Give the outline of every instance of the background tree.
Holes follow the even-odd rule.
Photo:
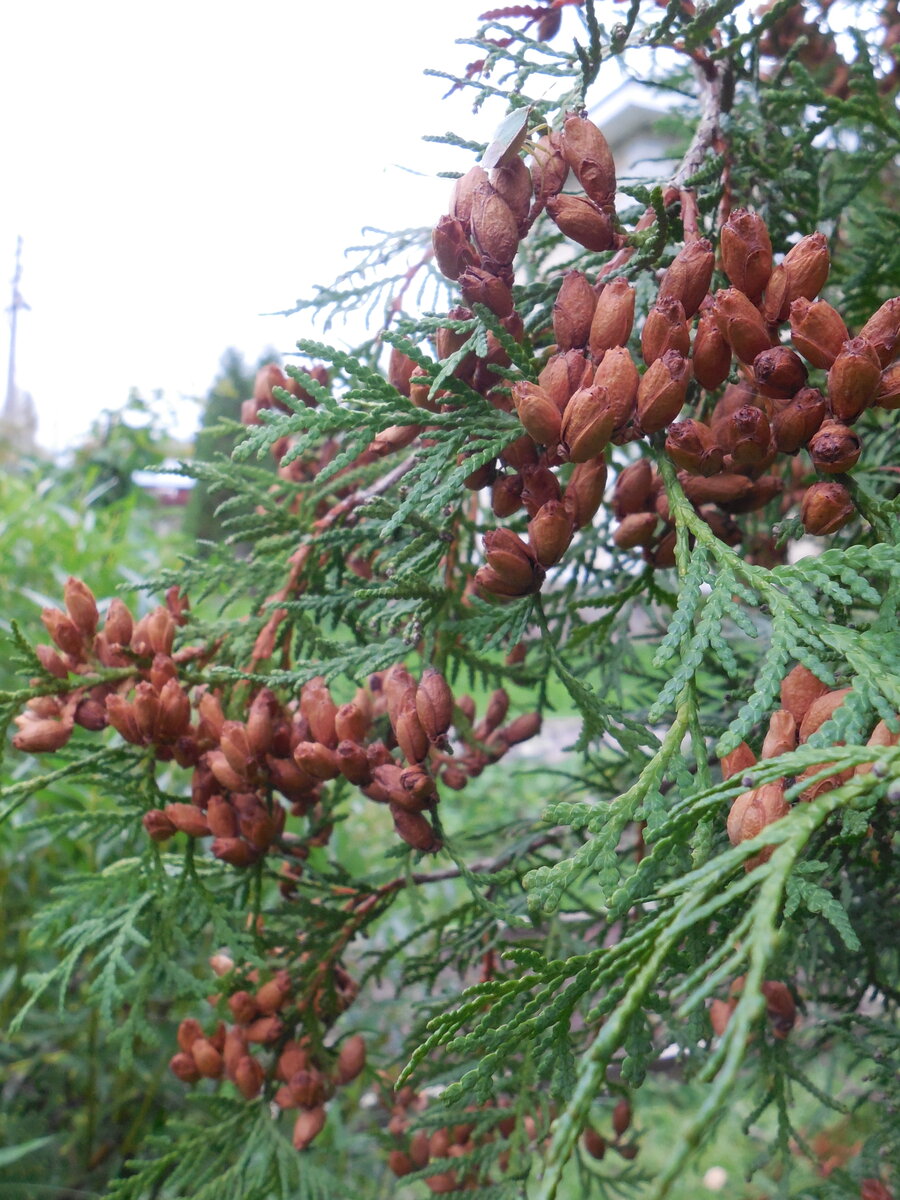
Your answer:
[[[255,368],[247,365],[239,351],[231,348],[223,355],[219,372],[203,402],[203,411],[194,446],[194,458],[200,462],[214,462],[223,456],[230,456],[235,443],[235,427],[239,426],[242,403],[252,396],[255,376],[262,367],[278,358],[272,351],[261,355]],[[218,541],[222,535],[222,528],[216,514],[219,507],[234,491],[226,486],[210,487],[201,476],[192,491],[185,515],[185,531],[195,542]]]
[[[101,615],[90,587],[73,577],[43,618],[50,644],[13,636],[24,685],[3,695],[18,752],[40,756],[2,794],[9,819],[42,794],[56,809],[40,826],[103,848],[97,871],[81,871],[41,906],[28,952],[40,957],[16,1031],[78,980],[77,1004],[95,1007],[127,1065],[153,1045],[193,1095],[135,1150],[117,1145],[108,1196],[417,1196],[466,1190],[489,1196],[694,1195],[712,1138],[732,1174],[759,1167],[782,1192],[887,1199],[898,1168],[896,858],[900,688],[898,492],[894,459],[900,305],[891,271],[893,209],[880,198],[898,152],[894,6],[866,31],[830,30],[827,5],[633,4],[603,12],[589,1],[496,9],[473,40],[481,57],[452,85],[511,110],[483,143],[444,138],[461,169],[433,232],[392,235],[311,308],[384,303],[386,329],[354,354],[303,340],[301,366],[263,368],[240,415],[249,433],[214,481],[235,487],[221,509],[230,544],[251,548],[157,573],[162,602],[143,616],[114,600]],[[604,136],[585,112],[612,58],[684,96],[690,130],[681,160],[661,178],[621,181]],[[553,764],[520,757],[550,713],[575,714],[574,757]],[[435,298],[434,313],[407,312],[415,285]],[[578,8],[577,40],[562,33],[561,8]],[[59,791],[90,782],[91,799]]]

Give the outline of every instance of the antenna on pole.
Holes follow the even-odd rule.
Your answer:
[[[15,378],[15,361],[17,330],[17,314],[20,309],[31,310],[19,292],[19,286],[22,270],[21,260],[22,238],[20,234],[17,240],[15,270],[12,280],[12,299],[7,311],[10,315],[10,336],[7,387],[3,415],[7,419],[13,418],[17,411],[17,396]]]

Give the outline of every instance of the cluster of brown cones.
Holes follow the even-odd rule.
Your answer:
[[[116,672],[116,681],[78,687],[31,700],[17,720],[16,748],[33,753],[56,751],[67,742],[76,723],[95,732],[111,726],[130,744],[151,748],[156,758],[192,770],[191,798],[148,811],[142,820],[149,835],[161,843],[181,831],[193,838],[212,837],[212,854],[237,867],[249,867],[276,845],[287,858],[284,886],[291,888],[312,845],[321,845],[331,831],[323,803],[324,784],[341,778],[360,788],[365,797],[388,806],[398,835],[418,851],[435,852],[442,845],[431,821],[439,799],[438,781],[456,791],[515,746],[540,730],[540,715],[531,712],[506,723],[510,699],[502,689],[492,695],[481,721],[469,696],[456,699],[441,672],[428,667],[417,682],[403,665],[372,676],[349,703],[338,705],[322,676],[304,684],[298,702],[283,703],[266,687],[247,697],[245,720],[228,719],[217,693],[182,682],[179,672],[203,656],[195,647],[173,652],[177,624],[185,620],[186,603],[173,588],[166,603],[137,622],[121,600],[111,602],[101,631],[96,601],[84,582],[70,578],[65,591],[65,611],[47,608],[42,616],[54,644],[36,647],[43,668],[58,680]],[[287,817],[309,817],[310,831],[305,841],[284,832]],[[463,746],[455,752],[446,736],[453,724]]]
[[[781,685],[781,707],[771,715],[760,754],[762,760],[779,757],[806,743],[819,728],[834,715],[850,694],[851,688],[831,689],[802,664],[797,664],[784,678]],[[734,846],[758,835],[762,829],[785,816],[790,809],[783,795],[788,785],[819,775],[829,765],[826,751],[823,762],[808,768],[795,781],[783,779],[754,788],[738,795],[732,805],[727,822],[729,838]],[[807,802],[847,781],[854,774],[864,774],[871,770],[871,764],[864,764],[853,769],[839,770],[809,785],[800,795],[800,801]],[[746,742],[741,742],[737,748],[720,761],[723,777],[727,779],[747,771],[757,762],[756,756]],[[867,745],[885,747],[897,744],[900,734],[892,733],[883,719],[872,730]],[[745,863],[749,871],[770,857],[774,848],[768,847]]]
[[[218,1022],[214,1032],[207,1034],[194,1018],[183,1019],[177,1032],[179,1050],[168,1063],[172,1074],[189,1085],[203,1078],[229,1080],[247,1101],[256,1099],[266,1087],[272,1089],[272,1102],[282,1110],[298,1109],[292,1139],[296,1150],[306,1150],[322,1130],[327,1120],[326,1104],[338,1087],[347,1085],[359,1076],[366,1064],[366,1045],[360,1034],[345,1037],[338,1046],[327,1049],[314,1047],[308,1036],[293,1036],[303,1005],[299,1005],[288,970],[281,969],[260,985],[258,971],[249,971],[246,981],[258,985],[253,992],[243,988],[230,994],[227,1003],[233,1023]],[[330,1020],[354,1001],[357,987],[340,965],[332,967],[311,1002],[318,1018],[322,1019],[324,998],[327,992]],[[218,975],[229,974],[235,965],[226,955],[216,955],[210,963]]]
[[[732,516],[762,508],[785,489],[778,456],[808,452],[810,468],[823,477],[789,493],[809,534],[830,535],[853,518],[856,510],[848,488],[837,477],[853,469],[862,450],[854,424],[867,407],[900,408],[900,297],[887,300],[853,337],[836,308],[818,298],[831,266],[825,237],[817,232],[803,238],[777,263],[765,223],[756,213],[737,208],[722,227],[717,261],[730,286],[712,290],[717,255],[706,238],[688,240],[660,278],[657,295],[641,327],[639,357],[629,348],[635,319],[636,289],[623,277],[593,282],[580,270],[565,272],[553,310],[553,344],[536,380],[499,387],[490,365],[509,365],[494,349],[485,361],[471,356],[456,371],[498,407],[515,410],[526,432],[496,462],[485,465],[466,481],[471,488],[491,487],[491,509],[502,521],[524,507],[530,519],[527,539],[504,527],[485,539],[487,565],[476,576],[482,593],[510,597],[540,590],[546,569],[560,561],[576,530],[591,520],[603,496],[606,448],[661,433],[688,497],[727,541],[744,536]],[[515,247],[543,208],[569,237],[591,250],[610,250],[622,241],[614,231],[615,170],[606,140],[587,118],[569,114],[561,131],[540,139],[530,170],[515,151],[490,173],[477,166],[456,182],[450,214],[435,229],[434,250],[443,273],[458,281],[465,301],[490,307],[515,337],[522,324],[511,293]],[[628,526],[615,536],[620,549],[639,548],[657,566],[671,566],[672,528],[663,512],[652,520],[652,506],[624,512]],[[443,359],[462,344],[446,332],[437,352]],[[561,192],[571,170],[585,192],[580,197]],[[566,485],[556,471],[564,463],[576,464]]]

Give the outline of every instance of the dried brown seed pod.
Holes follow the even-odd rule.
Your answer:
[[[559,193],[564,185],[569,173],[569,165],[562,148],[562,138],[560,133],[554,132],[540,138],[535,145],[531,168],[532,178],[536,203],[543,208],[549,198]]]
[[[590,523],[600,506],[605,489],[607,476],[607,467],[602,455],[586,462],[577,464],[566,487],[564,502],[572,516],[574,529],[579,529]]]
[[[794,1026],[796,1019],[796,1005],[788,986],[781,982],[767,980],[760,986],[766,1001],[766,1012],[772,1028],[773,1036],[780,1040],[786,1038]]]
[[[755,303],[759,301],[772,273],[773,258],[771,241],[765,223],[759,215],[742,208],[734,209],[721,229],[720,251],[725,272],[733,286]]]
[[[591,1127],[587,1127],[582,1136],[582,1143],[586,1152],[594,1159],[601,1160],[605,1155],[607,1146],[605,1140],[600,1133]]]
[[[170,1058],[168,1066],[172,1074],[181,1081],[189,1084],[196,1083],[201,1078],[201,1074],[192,1056],[188,1053],[181,1052]]]
[[[237,1063],[234,1070],[234,1083],[245,1100],[251,1100],[258,1096],[262,1088],[265,1076],[264,1068],[255,1058],[249,1055],[244,1055]]]
[[[533,193],[532,177],[523,159],[516,154],[489,172],[489,183],[506,203],[514,215],[519,229],[523,228],[529,214]]]
[[[551,397],[562,414],[570,397],[580,388],[587,385],[593,378],[594,369],[592,364],[581,351],[574,349],[552,355],[547,361],[538,378],[538,383],[545,393]]]
[[[809,388],[802,388],[790,401],[776,411],[772,419],[772,433],[775,445],[779,452],[793,454],[806,444],[821,425],[826,413],[826,401],[819,389]]]
[[[792,396],[805,386],[808,376],[808,372],[799,355],[785,346],[776,346],[764,351],[753,360],[753,371],[756,384],[762,395],[774,398],[787,398]]]
[[[481,166],[476,164],[467,172],[456,180],[452,189],[450,205],[450,216],[461,222],[467,228],[471,222],[473,201],[476,194],[483,186],[489,182],[487,173]]]
[[[617,1137],[621,1137],[627,1130],[631,1124],[632,1118],[632,1112],[630,1103],[627,1098],[622,1097],[617,1103],[614,1109],[612,1117],[612,1123],[613,1129]]]
[[[489,185],[483,185],[473,194],[471,227],[475,244],[487,260],[502,265],[512,264],[518,247],[518,223],[515,215],[505,200]]]
[[[84,643],[81,633],[71,617],[54,608],[44,608],[41,613],[41,619],[51,638],[58,648],[78,661],[82,660],[84,653]]]
[[[761,750],[761,758],[766,759],[778,757],[795,749],[797,745],[797,722],[790,710],[780,709],[774,712],[770,718],[769,725]]]
[[[832,534],[845,525],[856,515],[856,510],[849,492],[843,485],[836,482],[818,481],[806,489],[801,505],[801,519],[807,533],[816,536],[826,536]]]
[[[663,429],[677,417],[685,401],[690,375],[690,362],[677,350],[669,350],[651,365],[640,381],[637,399],[637,411],[639,424],[645,433],[657,432]]]
[[[650,365],[670,350],[674,350],[686,357],[690,349],[690,336],[684,310],[680,302],[672,297],[664,296],[658,299],[656,303],[649,311],[641,333],[641,344],[644,361]]]
[[[830,367],[828,378],[828,396],[832,412],[836,419],[848,424],[854,422],[873,399],[881,380],[881,365],[875,349],[863,336],[846,341]]]
[[[614,543],[621,549],[632,549],[637,547],[648,548],[652,546],[656,536],[656,532],[659,519],[656,512],[639,512],[626,515],[621,521],[613,536]]]
[[[337,709],[323,676],[316,676],[303,685],[300,695],[300,712],[309,724],[313,740],[333,749],[338,741],[335,725],[335,720]]]
[[[96,633],[99,616],[95,598],[90,588],[80,580],[70,576],[67,581],[64,592],[64,602],[69,616],[84,640],[89,643]]]
[[[292,752],[294,760],[298,767],[308,775],[317,780],[324,781],[335,779],[340,773],[340,765],[336,750],[316,742],[300,742],[294,748]]]
[[[851,470],[858,460],[861,452],[861,441],[857,434],[846,425],[832,421],[826,421],[813,436],[808,443],[808,449],[814,465],[817,470],[830,474],[843,473]]]
[[[326,1112],[323,1105],[315,1108],[302,1111],[297,1117],[293,1127],[292,1142],[295,1149],[302,1151],[307,1150],[324,1127],[326,1120]]]
[[[423,672],[416,695],[416,710],[423,728],[431,741],[439,741],[446,733],[452,722],[453,698],[452,692],[443,674],[433,667],[429,667]]]
[[[727,780],[735,775],[742,774],[756,763],[756,757],[746,742],[742,741],[736,748],[720,760],[723,779]]]
[[[706,238],[700,238],[687,243],[677,254],[663,276],[659,286],[659,298],[670,297],[680,302],[687,318],[692,317],[698,310],[709,289],[714,267],[715,257],[711,244]]]
[[[781,704],[782,708],[790,711],[799,726],[813,702],[829,692],[828,686],[820,680],[806,667],[798,663],[782,681],[780,690]]]
[[[210,1040],[202,1037],[197,1039],[192,1043],[190,1053],[200,1075],[207,1078],[221,1078],[223,1071],[224,1065],[221,1053],[215,1047]]]
[[[900,408],[900,362],[885,369],[882,374],[872,403],[886,409],[893,410]]]
[[[552,446],[558,443],[560,437],[561,417],[560,410],[552,398],[538,385],[522,379],[514,384],[512,390],[513,402],[520,421],[530,436],[538,443]]]
[[[442,843],[426,817],[421,812],[411,812],[391,803],[390,808],[396,832],[408,845],[422,852],[435,853],[441,849]]]
[[[593,383],[606,389],[609,403],[617,429],[625,425],[634,415],[637,393],[640,382],[640,374],[627,348],[620,346],[608,348],[593,376]]]
[[[514,532],[504,528],[486,532],[483,541],[488,565],[512,587],[518,589],[515,594],[526,594],[530,591],[538,589],[543,578],[543,574],[530,547]]]
[[[572,396],[562,417],[560,433],[560,448],[565,457],[576,463],[585,462],[597,456],[608,443],[615,424],[615,415],[611,407],[606,389],[600,386],[592,385],[580,389]]]
[[[603,287],[598,297],[589,337],[590,351],[596,361],[600,360],[605,351],[615,346],[624,346],[629,339],[634,321],[636,292],[632,285],[620,275]]]
[[[665,446],[666,452],[676,465],[692,474],[707,476],[717,475],[723,468],[723,451],[716,441],[711,429],[701,422],[689,419],[672,423],[668,428]]]
[[[719,435],[723,437],[723,444],[731,453],[735,467],[755,466],[763,462],[769,453],[771,433],[767,416],[762,410],[752,405],[744,405],[735,411],[727,422],[722,425]]]
[[[153,841],[160,842],[167,840],[177,832],[176,827],[163,810],[153,809],[145,813],[142,819],[142,823],[146,831]]]
[[[561,500],[551,500],[543,505],[529,523],[528,528],[529,542],[540,565],[545,568],[556,564],[561,559],[572,539],[573,531],[573,519]]]
[[[751,365],[756,357],[771,346],[771,340],[762,316],[751,300],[741,291],[736,288],[719,290],[715,296],[713,312],[720,331],[738,358],[747,365]]]
[[[458,281],[462,295],[468,304],[482,304],[501,318],[510,316],[514,310],[514,302],[512,292],[507,283],[492,271],[474,265],[466,268],[461,274]],[[472,355],[471,367],[474,371],[476,359]]]
[[[602,252],[611,249],[615,242],[614,220],[609,212],[600,210],[587,198],[561,193],[548,199],[546,205],[547,213],[565,236],[591,251]]]
[[[838,708],[842,705],[852,689],[847,687],[826,692],[811,702],[800,723],[799,734],[799,740],[801,744],[805,743],[823,724],[831,718]]]
[[[561,140],[561,147],[568,163],[588,197],[600,207],[610,205],[614,202],[616,190],[616,177],[614,160],[606,138],[593,122],[586,117],[571,115],[565,119]]]
[[[782,264],[788,279],[787,293],[790,301],[802,297],[813,301],[826,282],[830,267],[830,257],[825,236],[820,231],[804,237],[789,250]],[[785,319],[787,311],[779,318]]]
[[[365,1041],[361,1034],[354,1034],[344,1040],[341,1045],[338,1056],[336,1067],[336,1071],[338,1082],[344,1085],[357,1078],[364,1068],[366,1061],[366,1046]]]
[[[812,302],[801,296],[790,304],[790,323],[792,340],[797,350],[815,367],[828,371],[850,335],[839,313],[827,301],[817,300]]]
[[[894,360],[900,339],[900,297],[895,297],[888,300],[870,317],[861,330],[859,336],[865,338],[875,350],[882,367],[886,367]]]
[[[732,351],[730,345],[721,331],[711,304],[701,311],[693,344],[692,359],[694,376],[704,389],[711,391],[717,389],[728,377],[732,360]]]
[[[653,470],[649,459],[642,457],[622,470],[616,481],[613,496],[613,508],[615,515],[621,519],[627,515],[642,511],[648,503],[654,478]]]
[[[553,307],[553,321],[554,335],[561,351],[584,347],[587,343],[597,302],[597,294],[585,275],[576,269],[565,273]]]
[[[521,475],[517,473],[512,475],[504,474],[498,475],[492,486],[491,499],[491,507],[495,516],[504,519],[514,514],[522,505],[522,491],[524,482]]]
[[[466,268],[478,263],[478,254],[468,238],[465,226],[458,220],[449,216],[442,216],[433,230],[432,243],[436,262],[441,273],[455,282]]]

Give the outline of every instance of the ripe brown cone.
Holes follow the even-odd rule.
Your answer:
[[[624,346],[629,339],[633,325],[635,309],[635,291],[631,284],[622,277],[617,277],[604,286],[598,298],[591,326],[589,341],[590,350],[595,360],[599,360],[607,349],[616,346]]]
[[[818,481],[810,486],[804,494],[801,506],[801,519],[807,533],[817,536],[828,536],[844,526],[854,517],[856,510],[849,492],[843,485],[836,482]]]
[[[600,252],[611,249],[615,242],[613,221],[610,213],[600,210],[587,199],[569,194],[560,194],[549,198],[546,205],[548,214],[564,235],[591,251]]]
[[[571,115],[565,119],[561,141],[562,149],[568,163],[588,197],[599,206],[611,205],[615,199],[616,185],[615,165],[610,148],[602,132],[588,118]]]

